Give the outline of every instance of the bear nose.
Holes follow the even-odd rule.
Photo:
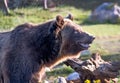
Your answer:
[[[91,41],[93,41],[95,38],[95,36],[90,36]]]
[[[92,43],[95,38],[95,36],[90,36],[89,43]]]
[[[95,38],[95,36],[92,36],[93,41]]]
[[[94,38],[96,37],[91,34],[86,33],[92,41],[93,40],[96,39]]]

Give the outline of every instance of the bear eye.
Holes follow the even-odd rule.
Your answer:
[[[79,31],[74,31],[75,34],[82,33]]]

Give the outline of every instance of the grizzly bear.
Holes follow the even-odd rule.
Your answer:
[[[46,22],[42,24],[37,24],[37,25],[29,23],[23,24],[18,26],[13,30],[8,32],[0,33],[0,83],[37,83],[41,81],[44,75],[44,68],[46,67],[50,67],[50,68],[56,65],[61,62],[71,58],[77,57],[79,56],[81,51],[84,50],[88,49],[90,47],[89,43],[90,45],[94,39],[94,37],[83,31],[82,28],[71,20],[72,16],[68,15],[70,16],[66,18],[61,17],[63,16],[58,15],[57,17],[56,15],[56,19]]]

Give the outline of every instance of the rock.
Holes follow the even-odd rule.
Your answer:
[[[91,54],[89,50],[85,50],[81,52],[81,56],[88,55],[90,55]]]
[[[89,17],[88,20],[91,22],[96,22],[103,23],[107,22],[114,23],[118,23],[120,19],[120,6],[116,5],[118,4],[110,3],[111,2],[107,3],[108,2],[104,3],[96,8]]]
[[[67,81],[67,83],[81,83],[80,76],[80,74],[76,72],[74,72],[69,75],[68,76],[66,79]]]
[[[80,73],[74,72],[69,75],[68,76],[66,79],[67,80],[75,80],[80,79],[79,74]]]
[[[59,77],[58,79],[58,83],[67,83],[65,78],[63,77]]]

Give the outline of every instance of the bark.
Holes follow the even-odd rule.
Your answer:
[[[85,80],[87,79],[91,80],[91,83],[95,80],[98,79],[102,82],[100,83],[110,83],[110,79],[111,80],[115,83],[117,83],[117,79],[118,81],[117,76],[119,75],[120,65],[120,61],[116,62],[108,62],[104,61],[98,53],[96,53],[92,55],[91,58],[85,61],[81,61],[78,59],[76,60],[74,59],[66,61],[65,64],[70,66],[77,72],[81,75],[83,75],[79,77],[82,77],[79,79],[83,81],[81,82],[84,83]]]
[[[51,0],[43,0],[44,5],[43,8],[45,9],[49,9],[57,7],[56,6],[56,4]]]
[[[0,0],[0,10],[2,10],[5,15],[8,15],[10,13],[9,8],[7,2],[7,0]]]
[[[44,9],[48,9],[48,7],[47,2],[49,1],[45,0],[44,1]]]

